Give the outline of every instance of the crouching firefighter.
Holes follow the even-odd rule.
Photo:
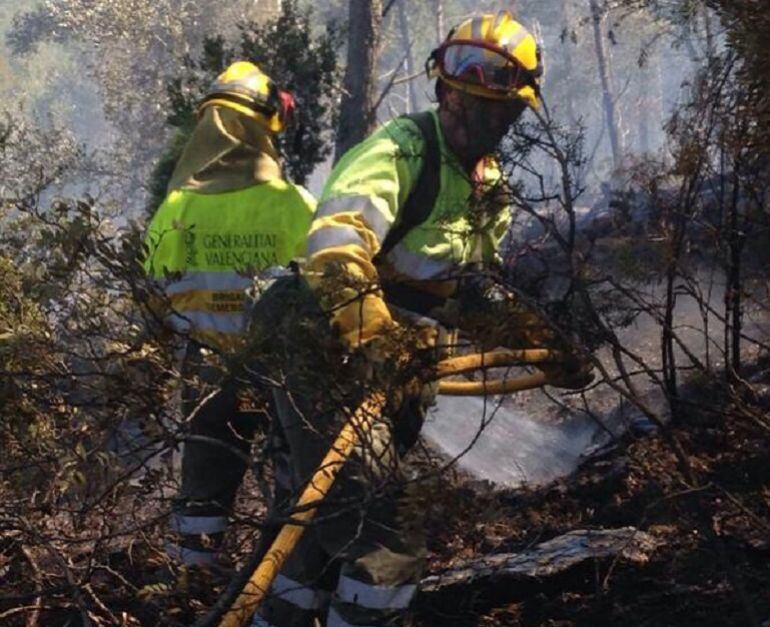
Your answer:
[[[183,445],[181,487],[171,520],[177,539],[167,547],[173,559],[186,565],[215,566],[236,492],[245,472],[251,439],[258,424],[263,421],[261,401],[254,393],[253,383],[233,374],[225,375],[220,368],[202,365],[207,352],[227,357],[238,351],[247,327],[246,290],[252,286],[251,273],[275,266],[283,266],[303,251],[316,202],[305,190],[284,180],[274,137],[288,122],[294,107],[293,98],[252,63],[241,61],[233,63],[216,79],[198,109],[198,122],[172,174],[166,198],[148,226],[146,271],[161,285],[167,299],[167,324],[186,341],[185,381],[196,375],[213,396],[189,384],[183,391],[183,411],[193,438]]]
[[[300,298],[291,306],[277,284],[259,303],[261,324],[286,342],[284,371],[273,378],[286,383],[275,392],[276,410],[288,442],[295,490],[306,486],[350,412],[372,388],[382,390],[388,402],[382,415],[365,434],[319,506],[312,526],[304,533],[253,618],[253,626],[311,625],[320,620],[330,627],[403,624],[424,568],[426,555],[421,520],[428,503],[415,482],[404,482],[400,456],[416,441],[430,394],[422,385],[407,385],[402,373],[424,357],[436,360],[450,344],[448,326],[457,328],[483,346],[552,347],[570,351],[544,321],[508,294],[500,301],[490,283],[478,278],[493,265],[510,220],[501,173],[491,153],[526,108],[539,106],[540,53],[535,38],[506,11],[495,15],[481,15],[460,23],[429,59],[430,75],[436,78],[437,109],[392,120],[344,155],[330,175],[310,229],[306,267],[294,290],[307,293],[310,304]],[[568,366],[544,365],[551,384],[581,388],[588,380],[582,361],[576,356]]]

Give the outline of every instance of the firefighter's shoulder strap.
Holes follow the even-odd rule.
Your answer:
[[[387,234],[376,257],[382,258],[386,255],[405,237],[407,233],[427,220],[434,206],[439,192],[441,163],[441,157],[438,137],[433,115],[430,111],[402,116],[415,124],[423,138],[424,144],[420,174],[414,187],[407,198],[394,225]]]

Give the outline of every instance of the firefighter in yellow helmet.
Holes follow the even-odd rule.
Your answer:
[[[178,538],[167,549],[183,564],[214,566],[236,492],[246,469],[250,440],[260,419],[260,401],[249,380],[202,365],[205,352],[230,355],[239,348],[247,327],[246,293],[255,272],[282,266],[303,253],[316,201],[302,188],[284,180],[274,137],[290,120],[295,101],[253,63],[239,60],[228,67],[213,83],[198,109],[198,122],[171,177],[167,196],[148,226],[146,271],[159,285],[167,298],[166,324],[186,340],[186,373],[199,376],[208,388],[204,391],[188,386],[183,393],[183,410],[192,434],[210,441],[192,440],[183,445],[182,482],[172,521]],[[232,449],[243,452],[243,458],[231,453]]]
[[[519,100],[535,109],[540,105],[539,80],[542,73],[541,51],[533,35],[507,12],[502,12],[495,15],[483,15],[466,20],[450,32],[445,42],[431,53],[427,63],[429,75],[442,78],[443,83],[461,91],[486,99],[505,101]]]
[[[434,356],[448,339],[447,324],[468,332],[484,346],[547,346],[558,343],[554,333],[536,316],[517,302],[489,302],[485,307],[495,324],[484,325],[474,308],[465,308],[462,295],[477,293],[483,302],[489,286],[475,279],[496,262],[499,244],[508,229],[510,216],[498,166],[491,154],[505,133],[527,107],[539,107],[540,57],[535,37],[507,12],[470,18],[453,30],[428,61],[429,74],[437,78],[438,109],[394,119],[341,157],[328,179],[310,231],[304,277],[329,334],[342,348],[327,349],[326,364],[316,366],[293,350],[282,350],[294,359],[286,365],[286,391],[275,392],[277,412],[289,442],[294,482],[300,486],[308,481],[339,428],[342,406],[355,407],[366,385],[380,386],[392,401],[388,414],[376,423],[338,478],[333,491],[319,509],[313,533],[305,533],[254,619],[253,626],[311,625],[320,616],[329,626],[402,624],[424,568],[425,552],[420,516],[426,505],[417,485],[399,480],[399,458],[416,440],[426,403],[425,392],[411,387],[406,393],[391,385],[405,361],[401,339]],[[284,325],[287,313],[276,291],[276,303],[270,304],[270,292],[262,301],[265,319]],[[550,373],[555,384],[578,387],[586,383],[585,371],[579,368],[571,373]],[[323,596],[321,583],[329,578],[333,558],[341,563],[332,596]],[[290,335],[299,345],[312,341],[301,333],[309,326],[305,317]],[[333,341],[324,336],[317,345],[331,348]]]

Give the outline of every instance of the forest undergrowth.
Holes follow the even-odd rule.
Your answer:
[[[661,435],[627,436],[603,454],[586,462],[573,476],[539,489],[509,491],[480,491],[477,480],[458,477],[451,490],[443,491],[432,521],[431,571],[438,572],[484,554],[517,552],[575,529],[609,529],[630,526],[650,533],[659,543],[647,565],[629,564],[620,559],[590,560],[560,576],[523,584],[502,580],[498,586],[452,590],[420,601],[421,624],[474,625],[758,625],[770,615],[770,598],[766,592],[770,583],[770,491],[770,441],[767,434],[720,410],[704,411],[704,404],[720,409],[724,403],[706,381],[689,386],[687,396],[698,400],[672,429],[706,482],[699,489],[689,489],[674,457]],[[768,362],[754,364],[751,377],[765,388],[770,382]],[[770,396],[763,396],[758,402],[770,404]]]

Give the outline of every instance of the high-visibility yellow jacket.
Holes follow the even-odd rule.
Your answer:
[[[411,119],[396,118],[345,154],[334,169],[326,185],[310,231],[307,252],[308,279],[332,313],[332,320],[346,344],[351,347],[367,342],[394,323],[380,291],[371,289],[381,278],[404,282],[435,295],[449,297],[456,287],[456,273],[469,265],[487,264],[494,260],[510,220],[510,212],[502,193],[500,170],[491,158],[483,161],[473,176],[468,175],[445,143],[435,110],[433,116],[437,131],[441,156],[440,187],[434,206],[427,220],[414,228],[380,260],[375,258],[388,232],[399,218],[399,213],[419,177],[425,140]],[[328,293],[330,267],[335,265],[359,284]]]
[[[257,271],[276,266],[283,266],[303,253],[316,201],[302,188],[274,177],[278,167],[258,167],[254,164],[269,158],[265,150],[249,149],[257,144],[253,140],[247,145],[232,133],[243,133],[244,119],[237,119],[231,110],[208,110],[181,159],[176,172],[187,171],[190,175],[184,187],[171,191],[154,215],[148,228],[146,243],[149,250],[145,265],[147,273],[160,283],[169,299],[173,313],[167,321],[177,331],[188,335],[202,343],[223,350],[235,349],[246,328],[245,293]],[[255,127],[247,130],[253,135],[260,131]],[[206,156],[205,151],[211,151],[216,145],[216,153]],[[260,179],[258,172],[268,173]],[[204,168],[194,164],[210,164]]]

